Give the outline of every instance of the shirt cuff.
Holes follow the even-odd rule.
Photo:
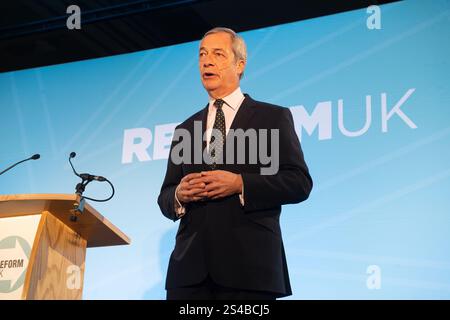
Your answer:
[[[177,197],[177,193],[179,186],[179,184],[175,190],[175,197],[174,195],[175,200],[174,204],[175,208],[174,207],[175,211],[177,217],[180,218],[186,213],[186,209],[181,203]]]
[[[244,201],[244,187],[242,184],[242,193],[239,194],[239,197],[241,205],[244,206],[245,202]]]

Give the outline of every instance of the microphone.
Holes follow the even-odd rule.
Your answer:
[[[38,160],[40,158],[40,154],[35,154],[30,157],[26,159],[20,161],[12,165],[4,170],[0,172],[0,176],[1,175],[8,171],[14,167],[24,162],[31,160]]]
[[[76,157],[76,153],[75,152],[71,152],[69,156],[69,162],[75,175],[82,179],[82,181],[76,185],[76,194],[77,194],[83,197],[82,198],[94,201],[100,202],[104,202],[109,200],[113,197],[115,192],[114,187],[110,181],[106,178],[102,176],[94,175],[88,174],[90,173],[83,173],[79,174],[75,169],[71,160],[72,159]],[[85,191],[85,187],[92,181],[106,182],[111,186],[112,190],[112,195],[109,197],[105,199],[99,200],[100,199],[95,199],[83,196],[83,192]]]
[[[101,176],[92,175],[87,173],[78,174],[73,165],[71,159],[76,157],[76,153],[75,152],[71,152],[69,158],[69,162],[72,168],[75,175],[79,177],[83,180],[92,181],[99,181],[101,182],[106,181],[106,178],[105,178]]]

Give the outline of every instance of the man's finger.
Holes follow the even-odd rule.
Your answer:
[[[185,188],[185,189],[190,190],[188,189],[199,188],[203,188],[207,185],[203,182],[199,182],[195,184],[187,184]]]
[[[191,199],[193,199],[193,201],[197,201],[201,200],[205,198],[205,196],[195,196]]]
[[[220,172],[224,170],[212,170],[210,171],[204,171],[200,172],[202,176],[212,176],[222,173]]]
[[[181,182],[178,188],[178,192],[180,193],[184,192],[184,191],[189,189],[189,185],[187,183],[183,182]]]
[[[192,185],[193,184],[204,183],[204,178],[202,177],[198,177],[200,178],[194,178],[190,180],[189,181],[188,183]]]
[[[192,179],[194,178],[198,178],[201,177],[201,173],[193,173],[189,174],[183,177],[181,181],[184,182],[186,181],[187,182]]]
[[[207,193],[208,198],[213,198],[211,199],[219,198],[223,196],[222,194],[223,190],[220,188],[217,189]]]
[[[193,196],[199,194],[199,193],[203,193],[207,192],[202,188],[201,189],[199,188],[195,189],[192,189],[188,191],[187,190],[187,195],[189,196]]]
[[[223,188],[219,186],[215,186],[217,187],[211,190],[212,191],[207,191],[207,193],[208,197],[212,197],[223,192],[224,188]]]
[[[202,176],[202,178],[201,178],[203,182],[207,183],[207,184],[218,180],[218,177],[215,175],[211,175],[207,176]]]
[[[189,186],[188,182],[182,180],[180,184],[180,189],[185,189],[189,187]]]
[[[186,198],[187,196],[187,191],[183,190],[179,190],[179,195],[182,197]]]
[[[210,192],[217,189],[221,187],[221,184],[220,184],[216,182],[212,182],[212,183],[207,184],[204,189],[204,191]]]
[[[186,190],[180,191],[180,195],[187,198],[191,197],[196,194],[201,192],[205,192],[204,189],[195,189],[191,190]]]

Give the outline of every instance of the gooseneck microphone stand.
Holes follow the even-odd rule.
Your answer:
[[[72,212],[72,216],[70,218],[71,222],[76,222],[78,218],[78,215],[83,213],[85,202],[86,199],[97,202],[105,202],[110,200],[115,194],[115,190],[113,185],[106,177],[93,175],[86,173],[78,174],[73,165],[71,159],[76,156],[76,152],[71,152],[69,158],[69,162],[75,175],[81,178],[81,182],[77,183],[75,189],[75,193],[80,196],[80,201],[79,203]],[[108,198],[104,199],[97,199],[84,196],[83,194],[85,191],[87,185],[92,181],[107,182],[110,186],[112,190],[112,194]]]

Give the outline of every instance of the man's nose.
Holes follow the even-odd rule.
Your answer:
[[[203,61],[202,64],[203,62],[203,67],[209,67],[214,66],[213,60],[212,62],[209,58],[208,60]]]
[[[207,67],[214,66],[214,62],[212,58],[208,55],[203,57],[202,56],[201,62],[203,66],[203,67]]]

